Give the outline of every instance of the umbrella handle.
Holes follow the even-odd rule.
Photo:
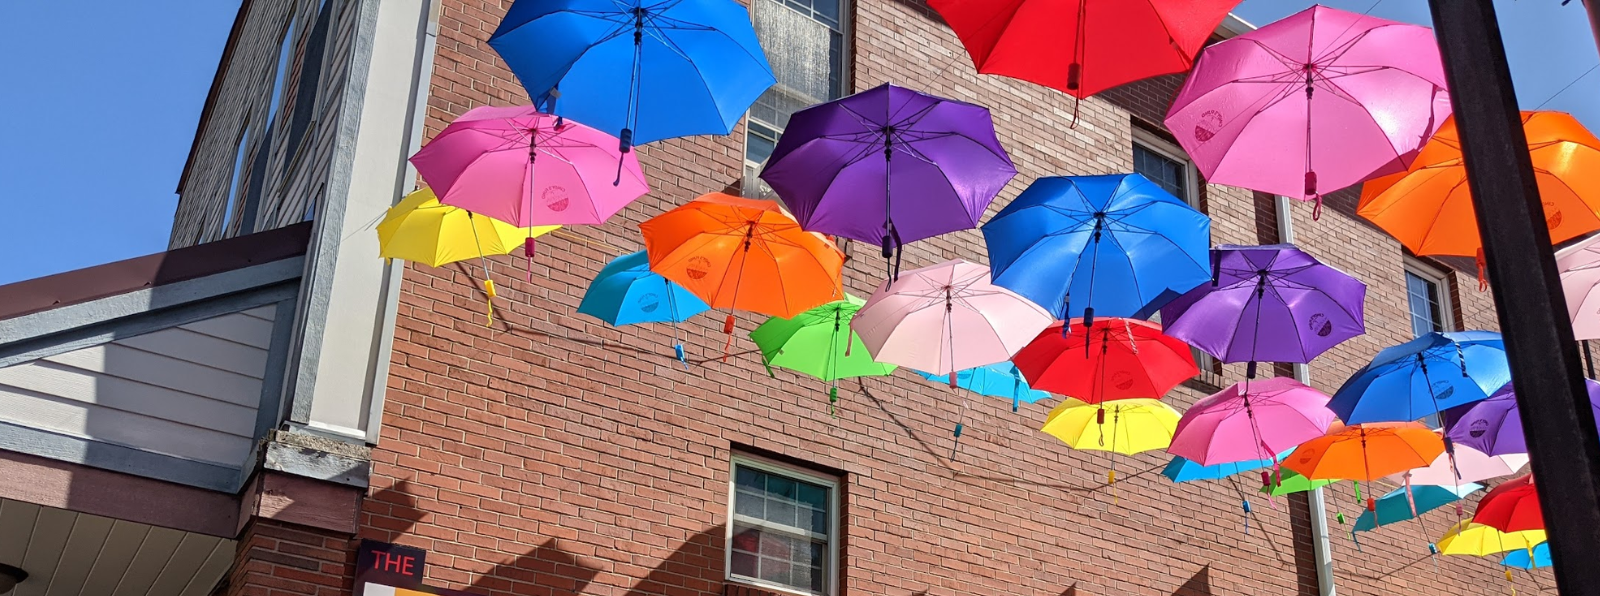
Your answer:
[[[491,279],[486,278],[483,282],[486,296],[487,318],[486,326],[492,327],[494,320],[494,313],[493,300],[497,295],[494,283]]]
[[[616,171],[616,177],[612,186],[619,186],[625,159],[632,149],[633,132],[631,128],[625,128],[620,131],[619,142],[619,156]]]

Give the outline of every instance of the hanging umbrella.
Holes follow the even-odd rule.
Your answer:
[[[1600,339],[1600,234],[1561,250],[1555,255],[1569,313],[1574,329],[1575,339],[1580,340]]]
[[[1399,423],[1371,423],[1346,426],[1336,425],[1323,436],[1300,445],[1284,465],[1310,479],[1327,479],[1369,482],[1388,475],[1426,465],[1444,451],[1444,445],[1439,436],[1420,424],[1412,422]]]
[[[1439,413],[1448,408],[1483,400],[1510,380],[1509,366],[1500,334],[1482,331],[1430,333],[1411,341],[1382,350],[1372,361],[1349,378],[1334,395],[1328,406],[1348,424],[1386,421],[1408,421]]]
[[[419,173],[440,195],[441,202],[519,225],[578,224],[599,225],[649,189],[635,156],[620,154],[616,138],[572,121],[557,124],[557,117],[542,114],[532,107],[483,107],[472,109],[458,117],[411,158]],[[612,167],[621,159],[625,173],[623,184],[612,186]]]
[[[679,361],[685,361],[682,344],[678,342],[678,324],[710,308],[705,302],[684,288],[649,270],[648,255],[644,250],[616,258],[601,269],[586,291],[576,311],[588,315],[614,326],[648,323],[671,322],[674,329],[674,348]]]
[[[1502,565],[1524,569],[1546,568],[1552,565],[1548,542],[1542,542],[1530,549],[1516,550],[1508,552],[1502,560]]]
[[[978,72],[1012,77],[1057,89],[1081,98],[1140,79],[1188,70],[1201,48],[1239,0],[1156,0],[1145,2],[1093,2],[1089,0],[930,0],[929,5],[942,16],[964,44]]]
[[[1338,481],[1329,479],[1325,480],[1312,480],[1290,469],[1281,469],[1279,474],[1272,475],[1267,483],[1261,488],[1259,492],[1273,496],[1281,496],[1301,492],[1305,492],[1333,484]],[[1281,457],[1280,461],[1288,459],[1286,457]]]
[[[1465,483],[1458,487],[1452,486],[1423,486],[1415,487],[1408,496],[1407,488],[1396,489],[1376,499],[1375,509],[1364,511],[1354,523],[1354,531],[1371,531],[1382,525],[1397,523],[1417,517],[1424,513],[1455,502],[1465,498],[1472,493],[1482,489],[1481,485],[1474,483]]]
[[[778,194],[805,229],[881,245],[884,258],[896,257],[890,278],[898,271],[900,245],[946,233],[975,227],[990,203],[1017,172],[996,136],[988,109],[887,84],[794,113],[760,175]]]
[[[1481,243],[1462,155],[1460,136],[1453,118],[1448,119],[1407,170],[1368,182],[1363,188],[1358,213],[1392,235],[1417,255],[1450,255],[1478,257],[1482,279]],[[1557,112],[1523,112],[1521,116],[1531,155],[1551,241],[1559,243],[1600,229],[1600,175],[1600,141],[1569,114]]]
[[[1163,471],[1163,475],[1176,482],[1187,482],[1201,480],[1216,480],[1242,473],[1267,468],[1274,465],[1276,461],[1288,456],[1292,449],[1273,458],[1224,463],[1205,466],[1176,454]]]
[[[805,231],[774,202],[746,199],[713,192],[641,223],[652,270],[700,297],[712,308],[739,309],[772,316],[793,317],[809,309],[844,297],[840,275],[845,255],[822,235]],[[734,317],[730,312],[723,326],[731,344]]]
[[[838,402],[838,379],[869,376],[885,376],[893,373],[895,366],[874,361],[862,341],[850,328],[850,323],[865,302],[847,293],[844,299],[817,306],[791,318],[773,317],[755,329],[750,336],[760,349],[766,366],[784,368],[815,377],[831,384],[829,390],[830,409]]]
[[[493,299],[497,293],[488,272],[485,256],[507,254],[519,247],[527,247],[524,239],[540,236],[561,226],[541,226],[522,228],[484,216],[475,216],[472,212],[441,204],[430,189],[425,187],[411,193],[389,210],[377,227],[380,245],[380,256],[389,259],[397,258],[436,267],[449,263],[478,258],[483,269],[485,294],[488,301],[488,324],[493,322]]]
[[[1247,378],[1254,378],[1256,361],[1307,363],[1333,346],[1365,332],[1364,315],[1365,284],[1336,269],[1322,263],[1292,245],[1254,246],[1226,245],[1212,250],[1212,283],[1203,283],[1160,309],[1166,334],[1189,343],[1227,363],[1248,362]]]
[[[1172,104],[1165,122],[1208,181],[1318,202],[1318,216],[1323,195],[1374,177],[1403,171],[1451,110],[1435,35],[1430,29],[1315,5],[1299,13],[1212,46],[1204,52]]]
[[[1040,332],[1034,340],[1016,354],[1012,360],[1034,388],[1061,394],[1092,404],[1106,401],[1134,398],[1160,398],[1174,387],[1198,373],[1190,348],[1176,339],[1163,335],[1158,324],[1140,320],[1113,318],[1097,320],[1088,330],[1063,336],[1063,328],[1075,322],[1057,322]]]
[[[987,267],[960,260],[906,272],[899,280],[885,280],[871,296],[851,324],[875,359],[950,378],[952,388],[956,386],[955,371],[1006,361],[1051,321],[1050,315],[1042,309],[1007,290],[991,285]]]
[[[1441,554],[1452,555],[1486,556],[1503,552],[1529,549],[1546,540],[1546,533],[1541,530],[1505,533],[1493,528],[1467,520],[1457,523],[1437,541],[1436,545]]]
[[[1456,444],[1470,447],[1491,455],[1529,453],[1513,386],[1509,382],[1485,400],[1451,409],[1445,412],[1445,436]],[[1600,382],[1586,378],[1585,383],[1593,416],[1600,424]]]
[[[1447,453],[1439,456],[1428,466],[1407,471],[1389,476],[1386,480],[1398,484],[1451,486],[1474,482],[1479,482],[1513,474],[1528,464],[1529,458],[1525,454],[1490,456],[1470,447],[1458,444],[1453,446],[1454,459]]]
[[[1020,371],[1010,361],[956,371],[956,386],[986,396],[1009,398],[1013,401],[1012,411],[1016,413],[1021,402],[1034,403],[1053,397],[1048,392],[1031,389]],[[919,375],[931,381],[945,382],[948,376],[918,371],[914,371]]]
[[[1185,413],[1178,426],[1169,451],[1205,465],[1253,460],[1268,457],[1324,435],[1334,420],[1334,414],[1325,406],[1329,397],[1292,379],[1280,377],[1239,383],[1198,401]]]
[[[752,103],[776,82],[744,6],[730,0],[519,0],[513,4],[489,41],[536,102],[558,116],[568,117],[620,138],[620,151],[627,154],[633,146],[681,136],[731,133]]]
[[[1210,219],[1138,174],[1040,178],[982,227],[996,284],[1010,289],[1047,308],[1060,319],[1083,317],[1085,324],[1093,324],[1096,313],[1102,316],[1145,318],[1164,303],[1210,279],[1209,255]]]
[[[1169,445],[1180,414],[1166,404],[1154,399],[1129,399],[1091,405],[1069,397],[1051,411],[1040,431],[1056,437],[1073,449],[1107,451],[1115,454],[1132,455],[1148,451],[1163,449]],[[1116,480],[1115,457],[1107,476],[1108,484],[1114,484]]]
[[[1489,491],[1480,501],[1472,518],[1473,522],[1492,527],[1503,532],[1518,532],[1530,530],[1544,530],[1546,526],[1539,499],[1537,488],[1532,474],[1527,474],[1502,483]]]

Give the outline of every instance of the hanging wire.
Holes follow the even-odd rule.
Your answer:
[[[1541,109],[1551,101],[1558,97],[1584,78],[1593,73],[1595,70],[1600,69],[1600,63],[1597,63],[1588,69],[1559,90],[1547,98],[1533,109],[1537,110]]]

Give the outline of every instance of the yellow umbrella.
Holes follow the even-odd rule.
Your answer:
[[[423,188],[409,194],[398,204],[391,208],[377,227],[381,256],[390,259],[402,259],[435,267],[468,259],[507,254],[520,246],[526,247],[527,240],[547,233],[561,226],[542,226],[522,228],[440,203],[430,189]],[[487,297],[492,300],[496,293],[484,263],[484,285]],[[492,301],[489,306],[489,320],[492,325]]]
[[[1094,406],[1069,397],[1052,410],[1041,430],[1059,439],[1074,449],[1107,451],[1128,455],[1165,448],[1170,444],[1181,414],[1157,399],[1131,399],[1108,401]],[[1108,483],[1115,483],[1115,458],[1108,474]]]
[[[1486,525],[1474,523],[1470,520],[1464,520],[1455,525],[1435,543],[1441,554],[1452,555],[1486,556],[1498,553],[1531,548],[1546,540],[1545,530],[1533,530],[1505,533]]]

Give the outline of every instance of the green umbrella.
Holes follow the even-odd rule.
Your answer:
[[[753,331],[750,336],[760,349],[769,373],[774,366],[792,370],[830,382],[830,403],[837,402],[837,381],[844,378],[891,375],[896,366],[875,361],[859,337],[851,331],[850,321],[865,302],[861,299],[847,294],[845,299],[821,305],[791,318],[772,317]]]
[[[1263,486],[1259,491],[1272,496],[1282,496],[1294,493],[1305,492],[1332,484],[1336,480],[1318,480],[1312,481],[1284,466],[1277,471],[1282,475],[1273,474],[1269,477],[1275,482],[1267,486]]]

